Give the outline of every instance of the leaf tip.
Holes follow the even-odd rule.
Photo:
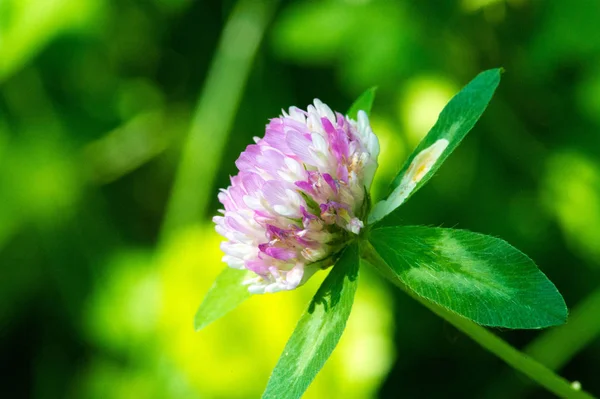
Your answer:
[[[346,115],[350,118],[356,120],[357,118],[358,111],[361,110],[365,111],[369,116],[374,100],[375,94],[377,90],[378,86],[372,86],[363,92],[354,102],[351,106]]]
[[[560,313],[556,315],[556,324],[553,325],[555,326],[562,325],[567,323],[569,315],[569,310],[565,302],[564,303],[564,298],[559,293],[560,299],[561,297],[562,305],[560,311]]]
[[[194,320],[194,328],[195,332],[199,332],[200,331],[207,326],[211,322],[207,322],[203,316],[198,312],[195,317]]]

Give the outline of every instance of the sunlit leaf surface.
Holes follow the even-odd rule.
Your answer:
[[[275,399],[300,398],[322,367],[336,346],[345,328],[352,306],[357,285],[358,267],[359,262],[356,244],[348,247],[314,296],[306,312],[302,315],[275,368],[263,395],[263,399]]]

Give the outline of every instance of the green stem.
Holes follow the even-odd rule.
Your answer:
[[[568,323],[559,327],[553,328],[542,334],[524,348],[524,353],[536,359],[550,369],[557,370],[564,366],[568,361],[592,342],[600,335],[600,320],[597,309],[600,309],[600,287],[579,303],[570,313]],[[520,384],[516,386],[511,382],[515,375],[507,374],[502,376],[487,389],[489,393],[495,392],[501,387],[514,387],[510,393],[506,392],[506,397],[525,397],[530,385]]]
[[[598,309],[600,309],[600,288],[599,288],[579,303],[570,313],[568,323],[562,326],[552,329],[540,336],[533,342],[526,347],[525,352],[538,359],[547,366],[552,369],[557,369],[561,367],[565,364],[574,356],[597,338],[600,334],[600,317],[598,317]]]
[[[525,354],[519,351],[497,336],[485,328],[463,317],[449,311],[435,304],[417,296],[413,295],[417,300],[441,317],[469,336],[479,344],[503,360],[515,369],[526,375],[536,382],[555,394],[560,397],[577,398],[594,398],[590,394],[577,389],[576,386],[558,375],[548,368]]]
[[[371,245],[365,240],[361,240],[361,258],[372,266],[405,292],[419,302],[469,336],[480,345],[500,358],[512,367],[524,374],[559,397],[565,397],[579,399],[593,399],[594,397],[572,384],[529,356],[519,351],[483,327],[463,317],[417,295],[399,280],[397,276],[393,271],[379,256]]]

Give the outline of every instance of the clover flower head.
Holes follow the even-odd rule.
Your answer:
[[[247,281],[250,293],[263,293],[294,289],[303,283],[318,270],[333,265],[336,255],[352,237],[359,234],[364,225],[368,189],[375,173],[379,151],[378,139],[371,130],[366,113],[360,110],[356,121],[335,112],[316,98],[306,111],[293,107],[268,123],[264,138],[255,138],[255,144],[249,145],[236,161],[239,173],[231,179],[231,185],[220,192],[219,199],[225,208],[214,219],[217,232],[227,239],[220,245],[225,254],[223,261],[233,268],[250,270],[256,275]]]

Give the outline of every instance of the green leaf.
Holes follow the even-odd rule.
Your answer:
[[[358,267],[359,261],[356,243],[347,248],[322,284],[310,303],[307,311],[303,314],[285,347],[281,356],[271,376],[262,399],[285,399],[300,398],[323,366],[337,344],[343,332],[351,310],[357,285]]]
[[[377,88],[373,87],[364,92],[357,98],[348,111],[347,115],[350,119],[357,120],[358,111],[361,110],[365,111],[367,115],[370,115],[376,92]]]
[[[368,220],[370,224],[377,222],[403,204],[406,200],[426,183],[458,145],[465,136],[473,127],[488,105],[500,80],[501,69],[493,69],[482,72],[478,75],[457,94],[453,97],[440,114],[436,123],[407,160],[399,173],[393,181],[388,198],[379,202],[373,207]]]
[[[242,282],[249,277],[249,272],[245,270],[239,270],[227,267],[218,276],[200,306],[196,314],[194,323],[196,331],[198,331],[220,318],[238,306],[244,301],[251,296],[246,285]]]
[[[370,234],[369,241],[379,256],[390,269],[383,273],[394,282],[404,285],[417,294],[445,308],[480,324],[495,327],[518,328],[541,328],[562,324],[566,321],[567,309],[564,300],[554,285],[536,266],[530,258],[501,239],[461,230],[415,226],[397,226],[373,229]]]

